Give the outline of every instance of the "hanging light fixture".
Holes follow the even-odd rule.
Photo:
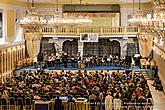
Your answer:
[[[145,32],[154,34],[156,36],[160,38],[163,37],[165,37],[165,1],[163,0],[154,0],[154,6],[152,14],[147,14],[147,16],[144,20],[143,18],[143,22],[141,24],[143,28],[144,26]]]
[[[25,16],[21,21],[20,19],[20,24],[22,28],[24,28],[25,31],[32,32],[39,32],[41,28],[45,26],[47,22],[48,21],[44,20],[42,16],[40,16],[38,10],[37,11],[34,5],[34,0],[32,0],[32,3],[30,9],[26,10],[25,12]],[[28,4],[29,4],[29,0],[28,0]]]
[[[20,21],[20,26],[25,30],[23,31],[30,32],[38,32],[46,26],[49,26],[55,28],[53,27],[57,28],[61,27],[70,26],[68,27],[77,26],[83,24],[87,24],[92,23],[92,20],[88,18],[84,17],[85,18],[81,17],[69,17],[65,18],[63,17],[63,13],[59,11],[58,7],[58,0],[57,0],[56,4],[57,6],[56,6],[57,8],[54,13],[54,17],[48,20],[45,20],[39,12],[35,7],[34,4],[34,0],[32,0],[32,3],[30,9],[26,10],[25,13],[25,17],[21,20]],[[29,4],[29,0],[28,0],[28,4]]]
[[[63,15],[62,11],[61,14],[58,10],[58,0],[56,0],[56,3],[57,7],[56,5],[57,8],[54,14],[54,18],[53,18],[49,20],[48,19],[48,23],[50,26],[57,27],[61,27],[65,26],[63,27],[69,26],[70,27],[77,26],[83,24],[88,24],[94,22],[92,20],[86,17],[77,17],[76,15],[76,17],[71,13],[69,17],[65,18],[61,15]],[[72,4],[72,0],[71,1],[71,6]]]
[[[54,18],[53,18],[49,20],[48,19],[48,23],[50,26],[57,27],[63,27],[66,26],[64,27],[68,26],[71,27],[80,25],[86,23],[92,23],[92,20],[91,19],[83,18],[76,17],[74,16],[65,18],[63,17],[63,13],[61,12],[59,12],[58,7],[58,0],[57,1],[56,3],[57,7],[56,5],[57,8],[54,14]],[[72,0],[71,0],[71,4],[72,4]]]
[[[134,11],[134,7],[135,1],[133,0],[133,13],[129,15],[131,15],[131,17],[128,21],[130,25],[136,26],[140,27],[143,21],[146,17],[146,12],[141,10],[141,5],[140,7],[141,3],[140,0],[139,1],[139,10],[138,11]]]
[[[135,0],[133,0],[132,5],[133,3],[133,12],[129,14],[130,16],[128,20],[129,25],[135,25],[132,23],[136,20],[135,19],[134,6],[134,4]]]

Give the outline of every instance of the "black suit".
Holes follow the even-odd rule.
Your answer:
[[[56,99],[55,102],[54,110],[62,110],[62,100],[60,99]]]
[[[68,56],[66,55],[63,56],[64,68],[67,68],[67,60]]]

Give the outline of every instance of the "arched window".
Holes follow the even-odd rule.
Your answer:
[[[113,56],[118,56],[120,59],[120,54],[121,50],[120,43],[116,40],[115,40],[111,41],[111,43],[110,54]]]
[[[68,40],[63,43],[63,51],[67,53],[68,55],[72,55],[73,53],[76,54],[78,53],[78,40],[76,39],[72,40],[74,41],[70,41]]]

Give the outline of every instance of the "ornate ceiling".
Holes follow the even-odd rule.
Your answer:
[[[81,1],[82,4],[108,4],[121,3],[119,4],[124,3],[132,3],[132,0],[63,0],[58,0],[59,4],[71,4],[71,2],[74,4],[79,4],[80,2]],[[47,3],[48,5],[48,3],[52,4],[56,3],[57,0],[34,0],[36,4],[37,3]],[[141,0],[141,3],[145,3],[150,2],[153,0]],[[28,0],[16,0],[18,1],[27,2]],[[136,3],[140,2],[138,1],[140,0],[135,0]],[[30,1],[32,0],[29,0]]]

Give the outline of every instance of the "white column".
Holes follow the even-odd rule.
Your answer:
[[[1,63],[1,71],[3,76],[4,70],[3,72],[4,65],[3,58],[4,60],[3,56],[4,58],[4,54],[2,49],[1,54],[2,52]],[[2,76],[2,78],[3,78],[3,77]]]
[[[25,58],[25,45],[23,45],[23,58]]]
[[[127,54],[127,40],[123,39],[122,38],[120,42],[121,52],[121,57],[125,57]]]
[[[7,58],[7,53],[5,49],[4,52],[4,76],[3,74],[4,78],[3,80],[6,81],[6,75],[7,69],[6,71],[7,67],[6,66],[7,62],[6,64],[7,59],[6,56]]]

